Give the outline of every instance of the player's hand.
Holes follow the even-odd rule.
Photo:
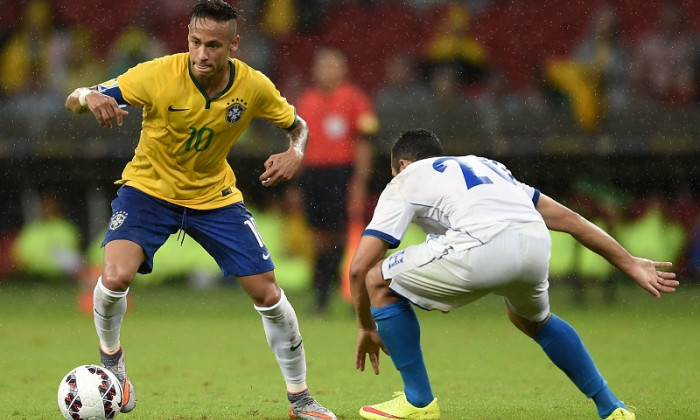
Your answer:
[[[361,329],[358,334],[356,357],[356,369],[363,371],[365,370],[366,355],[368,355],[375,375],[379,375],[379,348],[386,354],[388,353],[376,329],[371,330]]]
[[[109,96],[93,91],[85,97],[88,109],[92,112],[99,124],[103,127],[112,128],[112,121],[116,118],[117,123],[120,127],[123,123],[123,116],[130,114],[125,110],[120,108],[115,99]]]
[[[294,148],[291,148],[286,151],[281,153],[271,155],[264,164],[265,170],[260,176],[259,179],[261,181],[262,185],[267,187],[274,186],[282,182],[287,181],[293,177],[301,164],[303,154]]]
[[[660,299],[660,293],[673,293],[680,283],[676,280],[676,274],[672,272],[660,271],[658,269],[671,267],[673,263],[667,262],[657,262],[646,259],[634,257],[633,265],[627,272],[635,281],[641,287],[656,297]]]

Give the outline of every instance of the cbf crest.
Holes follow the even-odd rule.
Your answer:
[[[121,226],[124,222],[126,219],[128,215],[128,213],[123,211],[119,211],[115,213],[114,213],[111,218],[109,224],[109,229],[111,230],[115,230]]]
[[[227,106],[225,118],[228,124],[234,124],[241,119],[243,114],[247,107],[247,102],[239,98],[236,98],[231,105]]]

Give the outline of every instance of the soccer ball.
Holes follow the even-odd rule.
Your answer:
[[[66,374],[59,384],[57,399],[59,408],[64,417],[69,420],[97,420],[114,419],[120,411],[122,398],[122,388],[116,376],[110,371],[100,366],[88,364],[77,367]]]

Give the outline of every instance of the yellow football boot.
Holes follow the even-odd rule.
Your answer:
[[[627,409],[623,408],[617,408],[607,417],[603,420],[635,420],[636,416],[633,412]]]
[[[366,419],[373,420],[398,419],[433,420],[440,420],[441,414],[437,399],[436,397],[428,406],[421,408],[416,407],[409,403],[403,392],[396,392],[393,399],[385,402],[374,405],[362,407],[359,412],[360,416]]]

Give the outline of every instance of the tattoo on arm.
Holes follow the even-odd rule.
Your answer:
[[[290,143],[290,148],[297,150],[300,154],[304,153],[308,140],[309,136],[309,131],[308,126],[304,120],[297,116],[298,121],[294,128],[288,131],[287,131],[286,135]]]

